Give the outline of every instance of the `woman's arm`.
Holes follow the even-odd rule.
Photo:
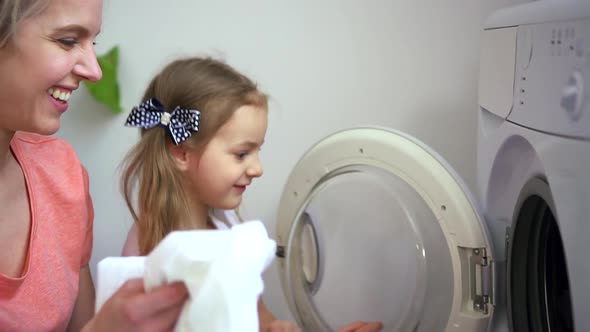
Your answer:
[[[84,328],[84,332],[100,332],[107,331],[111,332],[122,331],[127,332],[142,331],[167,332],[172,330],[181,312],[188,295],[186,288],[183,283],[174,283],[165,285],[146,293],[143,284],[143,279],[135,278],[127,281],[120,287],[110,299],[106,301],[100,310]]]
[[[67,331],[79,332],[85,324],[91,319],[94,313],[95,297],[95,291],[91,275],[88,266],[81,268],[79,278],[79,290],[78,295],[70,321],[68,327]]]

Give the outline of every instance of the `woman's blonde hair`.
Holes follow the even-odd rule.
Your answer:
[[[19,23],[26,18],[32,17],[42,12],[47,6],[50,0],[0,0],[0,48],[3,48],[16,32]]]
[[[123,166],[121,188],[128,207],[138,228],[138,236],[140,253],[145,256],[171,231],[176,230],[200,228],[204,226],[203,221],[198,221],[191,217],[190,201],[187,197],[181,175],[175,166],[174,160],[168,149],[171,140],[164,128],[156,127],[149,129],[141,129],[141,138],[124,159]],[[175,61],[166,66],[150,83],[143,97],[143,101],[153,98],[157,98],[167,110],[172,110],[177,106],[186,109],[195,109],[201,112],[198,130],[186,141],[182,143],[191,149],[202,149],[211,139],[217,131],[233,114],[241,106],[252,105],[267,109],[267,96],[259,91],[255,83],[225,63],[211,58],[192,57]],[[137,188],[137,210],[133,204],[133,190]]]

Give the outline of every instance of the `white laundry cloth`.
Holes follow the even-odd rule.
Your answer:
[[[250,221],[235,226],[227,230],[201,230],[172,232],[146,257],[111,257],[103,259],[98,265],[98,281],[96,307],[97,311],[112,294],[128,279],[143,276],[146,290],[150,290],[163,284],[182,280],[187,286],[190,295],[177,322],[175,331],[242,332],[258,332],[257,300],[263,289],[262,273],[274,258],[276,243],[268,237],[265,227],[260,221]]]

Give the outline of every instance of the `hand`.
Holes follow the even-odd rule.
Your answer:
[[[266,332],[301,332],[302,330],[292,322],[291,321],[281,320],[274,320],[267,326],[262,328],[261,331]]]
[[[383,324],[380,322],[370,322],[358,321],[349,324],[339,329],[338,332],[376,332],[381,331],[382,327],[383,329]]]
[[[99,331],[171,331],[174,327],[187,297],[186,287],[181,283],[166,285],[149,292],[145,292],[142,279],[131,279],[126,282],[103,306],[83,330],[84,332]]]

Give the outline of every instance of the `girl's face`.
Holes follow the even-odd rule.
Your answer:
[[[264,141],[267,128],[267,109],[248,105],[237,109],[232,116],[217,132],[211,140],[204,148],[200,155],[195,151],[189,152],[189,166],[187,170],[190,186],[189,190],[194,198],[208,207],[220,209],[235,209],[240,203],[244,192],[254,179],[261,176],[263,172],[259,156],[259,150]]]
[[[45,134],[51,134],[57,131],[60,125],[60,117],[68,107],[68,98],[83,80],[96,81],[103,75],[97,61],[94,46],[94,39],[101,29],[102,13],[102,0],[50,0],[46,9],[40,14],[20,22],[15,35],[0,51],[0,129],[11,132],[19,130]]]

